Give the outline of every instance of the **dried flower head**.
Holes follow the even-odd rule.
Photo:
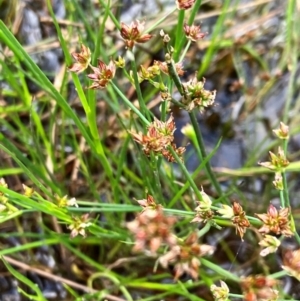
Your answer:
[[[77,236],[79,234],[83,236],[84,237],[86,237],[86,228],[87,228],[92,225],[91,224],[89,221],[89,214],[84,214],[80,216],[76,216],[72,217],[73,222],[68,227],[71,231],[70,237],[73,238]]]
[[[289,127],[282,122],[280,122],[280,126],[279,129],[277,129],[273,130],[274,134],[280,139],[289,139]]]
[[[280,245],[281,243],[276,237],[269,235],[265,235],[263,239],[259,243],[260,247],[261,246],[265,248],[261,250],[260,255],[264,257],[265,256],[271,253],[275,253]]]
[[[210,289],[213,294],[215,300],[218,301],[224,301],[228,300],[229,294],[229,289],[226,283],[220,280],[221,286],[219,287],[215,285],[211,285]]]
[[[300,249],[292,251],[293,250],[288,250],[284,253],[283,258],[283,264],[282,268],[287,271],[287,272],[290,276],[295,277],[299,282],[300,280]]]
[[[141,213],[132,221],[127,223],[127,227],[134,235],[135,241],[135,245],[132,251],[139,252],[143,251],[145,252],[149,252],[154,255],[161,245],[166,244],[172,246],[176,244],[177,240],[176,236],[172,232],[172,228],[176,222],[176,218],[172,216],[165,215],[161,206],[157,206],[156,210],[145,210]]]
[[[268,233],[272,232],[277,235],[281,235],[281,234],[288,237],[293,235],[293,232],[291,231],[289,219],[289,208],[283,208],[278,211],[274,205],[270,204],[268,210],[266,214],[256,214],[257,217],[263,222],[263,226],[259,229],[259,232],[264,233]]]
[[[192,41],[195,42],[199,40],[204,38],[206,34],[202,32],[200,26],[192,25],[190,26],[185,23],[184,26],[184,31],[187,38]]]
[[[68,69],[68,70],[72,72],[79,73],[87,69],[90,63],[91,59],[91,53],[89,48],[82,44],[81,47],[81,51],[78,53],[74,52],[71,54],[75,60],[76,62],[71,65]]]
[[[95,73],[88,74],[89,78],[95,82],[88,88],[93,89],[98,89],[98,88],[102,89],[106,88],[107,85],[114,76],[115,75],[116,67],[113,61],[111,61],[107,66],[103,61],[99,60],[98,63],[98,67],[91,66],[91,67],[94,72]]]
[[[165,268],[170,264],[174,264],[175,276],[174,275],[175,280],[185,273],[189,274],[193,279],[198,279],[198,271],[200,264],[199,258],[205,255],[214,253],[215,248],[209,245],[202,245],[198,244],[198,240],[197,233],[191,233],[185,240],[182,244],[173,246],[167,253],[159,258],[160,264]]]
[[[242,207],[239,203],[235,202],[234,202],[232,207],[234,215],[231,220],[233,224],[236,228],[237,234],[238,232],[242,240],[247,228],[250,227],[250,223],[246,216],[246,214]]]
[[[176,0],[176,5],[179,10],[186,10],[192,7],[196,1],[197,0]]]
[[[213,105],[216,95],[216,90],[212,91],[206,90],[204,88],[205,80],[203,77],[203,81],[198,81],[196,75],[195,77],[186,83],[182,83],[185,90],[185,94],[186,96],[183,100],[183,104],[184,104],[187,111],[191,111],[196,108],[201,112],[202,112],[208,107],[212,105]]]
[[[173,142],[174,138],[175,124],[174,119],[172,115],[170,115],[169,119],[165,122],[160,121],[156,118],[148,127],[148,132],[144,135],[140,133],[130,132],[134,140],[143,146],[144,153],[149,156],[151,151],[155,153],[156,155],[161,154],[169,161],[174,163],[175,159],[167,147],[172,147],[173,149],[178,155],[181,158],[186,148],[182,147],[176,148],[176,146]]]
[[[141,22],[138,20],[136,20],[132,22],[130,26],[127,25],[122,22],[121,23],[121,29],[120,31],[121,35],[125,42],[126,48],[132,49],[136,42],[137,43],[144,43],[151,39],[152,35],[150,34],[141,34],[144,30],[144,26],[145,22]]]
[[[289,161],[287,160],[284,152],[280,146],[278,149],[278,154],[276,155],[270,151],[269,153],[270,157],[270,161],[263,162],[259,162],[258,164],[271,170],[273,170],[277,172],[283,172],[288,165],[289,165]]]
[[[278,299],[279,292],[273,288],[277,285],[277,281],[274,279],[269,278],[263,275],[256,275],[254,276],[249,276],[245,278],[242,279],[241,284],[242,289],[244,296],[244,300],[247,301],[274,301]]]

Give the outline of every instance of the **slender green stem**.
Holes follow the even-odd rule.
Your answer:
[[[193,6],[191,13],[191,14],[187,23],[189,24],[187,25],[192,25],[198,12],[199,12],[199,9],[202,3],[202,0],[197,0]],[[176,53],[177,55],[175,57],[175,63],[178,60],[180,52],[183,47],[184,43],[186,42],[186,38],[185,37],[181,39],[178,48],[176,48]]]
[[[200,148],[196,148],[196,150],[201,150],[198,153],[199,158],[202,162],[207,156],[204,143],[200,129],[194,112],[193,111],[189,113],[189,116],[194,129],[199,147]],[[216,178],[214,173],[212,171],[211,166],[209,161],[208,161],[205,166],[207,175],[216,190],[220,197],[221,195],[222,197],[222,190]]]
[[[181,56],[179,60],[179,62],[182,62],[185,57],[186,54],[191,44],[191,40],[189,40]]]
[[[169,147],[169,149],[173,156],[176,160],[176,161],[180,167],[182,171],[186,177],[199,201],[203,201],[203,198],[198,188],[195,183],[186,167],[172,147]]]
[[[176,71],[176,66],[175,68],[174,62],[171,57],[170,52],[167,45],[165,45],[166,59],[166,61],[168,69],[169,74],[177,88],[179,92],[182,96],[186,98],[185,92],[184,88]]]
[[[169,16],[174,13],[177,9],[178,8],[175,8],[172,10],[168,13],[167,13],[160,19],[152,25],[147,29],[143,32],[146,33],[147,33],[153,30],[154,28],[155,30],[158,26],[159,25]]]
[[[121,98],[125,103],[132,111],[136,113],[141,120],[145,126],[149,125],[150,123],[139,110],[139,109],[134,106],[127,98],[119,89],[112,81],[111,83],[114,89]]]
[[[174,60],[177,61],[179,57],[181,49],[180,44],[181,46],[182,40],[186,40],[186,38],[183,34],[183,27],[185,14],[185,10],[180,10],[178,15],[178,19],[176,29],[176,37],[174,49]]]
[[[239,283],[240,282],[240,278],[232,273],[233,272],[228,271],[224,269],[218,265],[211,262],[203,258],[201,258],[201,263],[205,266],[211,269],[220,275],[228,279],[230,279]]]
[[[136,60],[134,56],[133,52],[131,52],[131,55],[133,59],[131,61],[131,65],[135,87],[137,94],[139,104],[141,112],[148,120],[149,118],[149,113],[144,101],[140,86],[139,80],[138,77],[138,73],[136,64]]]
[[[108,9],[108,12],[109,16],[118,30],[122,29],[121,28],[120,24],[116,18],[112,10],[110,9]],[[107,4],[107,2],[103,0],[99,0],[100,6],[104,7],[106,10],[108,5],[109,7],[110,3],[109,1]]]
[[[198,237],[199,238],[205,235],[210,229],[212,225],[210,221],[206,223],[205,223],[204,227],[198,231],[197,235]]]

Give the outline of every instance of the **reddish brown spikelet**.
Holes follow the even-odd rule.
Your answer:
[[[186,24],[184,24],[184,31],[187,38],[192,41],[195,42],[204,38],[206,34],[202,32],[201,33],[201,28],[200,26],[192,25],[190,26]]]
[[[91,66],[91,67],[94,72],[88,75],[89,78],[95,82],[88,88],[93,89],[102,89],[106,88],[106,87],[110,81],[114,76],[115,75],[116,67],[113,61],[111,61],[107,66],[103,61],[99,60],[98,63],[98,67],[95,67]]]
[[[175,245],[177,241],[176,237],[172,232],[172,227],[176,222],[176,218],[172,216],[165,215],[161,206],[159,206],[154,210],[150,209],[144,210],[141,214],[137,215],[136,219],[134,221],[127,223],[127,228],[133,233],[135,240],[135,245],[132,251],[139,252],[143,251],[145,252],[149,252],[154,255],[161,245],[166,244],[170,246]]]
[[[199,256],[200,257],[208,254],[212,254],[214,250],[214,247],[207,245],[202,245],[198,244],[198,240],[197,233],[194,232],[188,236],[182,244],[173,246],[169,252],[164,255],[160,257],[159,261],[162,266],[166,268],[170,264],[175,264],[174,268],[175,272],[175,277],[174,275],[175,280],[176,280],[185,273],[189,274],[193,279],[198,279],[198,272],[200,264]]]
[[[144,29],[144,23],[146,22],[141,22],[138,20],[134,20],[129,26],[121,22],[121,29],[120,31],[121,35],[125,42],[126,47],[130,49],[132,49],[136,42],[137,43],[144,43],[151,39],[152,35],[150,34],[142,34],[142,33]]]
[[[241,284],[242,289],[244,296],[244,300],[248,301],[277,300],[279,292],[273,288],[277,285],[277,281],[274,279],[269,278],[263,275],[256,275],[254,276],[249,276],[245,278],[242,279]]]
[[[173,142],[174,138],[174,132],[176,128],[173,116],[171,115],[167,121],[163,122],[156,119],[149,125],[146,135],[140,133],[130,132],[134,140],[143,146],[143,150],[146,155],[150,155],[151,151],[152,152],[157,155],[163,155],[170,163],[176,161],[172,154],[168,148],[172,147],[179,157],[181,159],[184,152],[186,148],[182,147],[177,148]]]
[[[176,4],[178,9],[182,10],[186,10],[192,7],[196,1],[197,0],[176,0]]]
[[[71,65],[68,69],[68,70],[72,72],[79,73],[83,71],[88,68],[89,64],[91,60],[91,53],[89,48],[82,44],[81,46],[81,50],[79,53],[73,52],[72,55],[76,62]]]
[[[233,209],[234,217],[232,218],[232,222],[236,228],[236,230],[239,234],[242,240],[247,228],[250,227],[250,223],[246,216],[246,214],[242,207],[239,203],[235,202],[234,202],[232,207]]]
[[[291,230],[289,221],[288,216],[289,218],[289,208],[283,208],[278,211],[275,206],[274,207],[271,203],[266,214],[256,214],[257,217],[263,222],[263,226],[259,229],[259,232],[264,233],[268,233],[272,232],[277,235],[281,235],[280,234],[284,235],[288,237],[293,235],[293,232]]]
[[[294,277],[300,281],[300,249],[298,249],[293,251],[291,250],[286,250],[283,256],[283,264],[282,268],[288,272],[288,274]]]

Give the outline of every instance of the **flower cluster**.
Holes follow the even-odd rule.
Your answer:
[[[286,140],[289,139],[289,127],[282,122],[280,122],[280,124],[279,129],[277,129],[273,130],[273,133],[280,139]]]
[[[215,301],[227,301],[229,296],[229,289],[226,283],[220,280],[221,286],[219,287],[215,285],[211,285],[210,289],[213,294]]]
[[[288,161],[284,152],[281,147],[280,148],[279,146],[277,155],[276,155],[270,151],[269,153],[270,157],[270,161],[262,162],[257,163],[275,172],[275,177],[273,183],[274,187],[278,190],[282,190],[284,189],[282,173],[284,172],[286,167],[289,165],[289,161]],[[278,129],[273,130],[274,133],[279,139],[284,140],[288,140],[289,138],[289,127],[283,123],[281,121]]]
[[[186,10],[192,7],[196,1],[197,0],[176,0],[176,5],[179,10]]]
[[[89,67],[92,69],[93,73],[87,75],[90,79],[95,82],[88,88],[93,89],[104,89],[115,75],[116,67],[115,63],[112,60],[107,66],[103,61],[99,60],[97,67],[90,65],[91,57],[91,53],[89,48],[82,44],[80,53],[73,52],[72,55],[76,62],[72,64],[69,68],[69,72],[79,73],[85,70]]]
[[[200,26],[192,25],[190,26],[186,24],[184,24],[184,32],[187,38],[192,41],[195,42],[204,38],[206,34],[202,32]]]
[[[238,202],[234,202],[232,206],[224,205],[222,205],[222,208],[218,210],[218,212],[222,217],[226,218],[230,218],[232,222],[236,229],[236,231],[240,236],[242,240],[247,228],[250,227],[250,223],[246,216],[246,214],[242,207]]]
[[[247,301],[257,301],[270,300],[274,301],[278,299],[279,292],[275,289],[274,288],[274,287],[277,283],[277,281],[273,279],[265,277],[266,276],[261,275],[257,275],[255,276],[249,276],[245,278],[242,279],[241,284],[242,289],[244,296],[244,300]]]
[[[87,69],[90,63],[91,59],[91,53],[89,48],[82,44],[81,46],[81,50],[79,53],[73,52],[72,55],[76,62],[72,64],[69,68],[69,71],[76,73],[79,73]]]
[[[289,161],[287,160],[284,152],[281,147],[280,148],[279,146],[277,155],[270,151],[269,153],[270,157],[270,161],[262,162],[259,163],[260,165],[276,172],[281,172],[289,165]]]
[[[152,35],[150,34],[143,34],[144,28],[144,23],[146,22],[141,22],[138,20],[134,20],[129,26],[125,24],[122,21],[121,25],[121,29],[120,31],[121,35],[125,42],[126,47],[130,49],[134,48],[135,43],[144,43],[151,39]]]
[[[261,246],[265,248],[261,250],[260,255],[264,257],[265,256],[271,253],[275,253],[280,245],[282,243],[276,237],[269,235],[266,234],[263,239],[259,243],[260,247]]]
[[[114,78],[116,69],[115,63],[112,60],[107,66],[103,61],[99,60],[98,63],[98,67],[90,66],[93,71],[93,73],[89,74],[88,75],[89,78],[95,82],[88,88],[92,89],[96,89],[100,88],[101,89],[105,88],[112,78]]]
[[[247,228],[250,227],[250,223],[246,216],[246,214],[242,207],[239,203],[235,202],[234,202],[232,207],[233,209],[233,215],[234,215],[231,220],[232,220],[233,225],[236,227],[236,230],[239,234],[242,240]]]
[[[200,262],[199,257],[209,254],[210,255],[215,251],[214,247],[207,245],[202,245],[198,244],[198,240],[197,233],[192,233],[180,244],[175,245],[171,247],[170,251],[165,254],[159,258],[160,264],[165,268],[170,264],[174,265],[175,274],[174,278],[176,280],[185,273],[189,275],[194,279],[198,278]]]
[[[274,205],[270,204],[266,214],[256,214],[257,217],[263,222],[263,226],[259,229],[259,232],[267,234],[271,232],[277,235],[283,235],[289,237],[293,235],[293,232],[291,231],[289,219],[289,208],[283,208],[278,211]]]
[[[160,74],[160,69],[158,65],[157,64],[153,64],[153,65],[146,68],[143,66],[139,67],[141,68],[141,70],[139,74],[139,82],[141,82],[145,80],[150,80],[154,78],[155,77]]]
[[[176,245],[177,241],[176,236],[172,232],[172,228],[176,222],[176,217],[170,216],[164,214],[162,206],[156,204],[152,196],[148,195],[147,200],[137,201],[142,205],[144,209],[133,221],[127,223],[127,227],[133,234],[135,238],[135,245],[132,251],[139,252],[143,251],[151,254],[155,254],[162,244],[167,244],[168,246],[172,246]]]
[[[68,227],[71,231],[70,237],[73,238],[77,236],[79,234],[83,236],[84,238],[86,235],[86,228],[87,228],[92,225],[91,224],[89,221],[89,214],[84,214],[80,216],[76,216],[72,217],[72,222]]]
[[[175,159],[169,149],[170,146],[177,154],[181,159],[184,152],[186,148],[182,147],[177,148],[174,142],[174,138],[175,124],[172,114],[166,122],[162,122],[155,118],[154,122],[153,122],[148,126],[148,130],[146,134],[131,132],[134,140],[143,146],[143,150],[145,154],[149,156],[151,152],[157,155],[161,154],[170,162],[175,162]]]
[[[196,215],[192,221],[190,222],[201,222],[205,223],[209,220],[210,220],[214,217],[214,213],[211,209],[212,202],[208,195],[204,192],[203,187],[200,193],[202,197],[202,200],[197,202],[198,206],[195,209]]]
[[[212,91],[206,90],[204,89],[205,79],[202,80],[204,81],[198,81],[196,75],[195,77],[186,83],[183,83],[183,87],[185,91],[185,98],[183,99],[183,103],[187,111],[191,111],[196,108],[201,112],[202,112],[208,107],[212,105],[213,105],[216,95],[216,90]]]
[[[54,195],[55,199],[55,203],[56,203],[58,207],[62,208],[66,207],[70,207],[73,206],[78,207],[78,205],[76,199],[74,197],[70,199],[69,200],[67,195],[66,195],[62,197],[58,196],[59,195]]]
[[[283,264],[282,268],[290,275],[294,277],[299,281],[300,281],[300,249],[292,251],[293,250],[288,250],[284,253],[283,258]]]

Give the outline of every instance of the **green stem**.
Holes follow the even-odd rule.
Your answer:
[[[111,84],[112,85],[114,89],[121,98],[125,103],[132,111],[136,113],[141,120],[145,126],[149,125],[150,123],[139,110],[139,109],[134,106],[127,98],[119,89],[112,81]]]
[[[182,62],[183,61],[188,50],[191,44],[191,40],[189,40],[181,56],[179,60],[179,62]]]
[[[187,179],[187,180],[190,184],[190,185],[194,191],[195,194],[199,201],[203,201],[203,198],[199,190],[191,176],[189,172],[177,154],[172,147],[169,147],[169,149],[171,153],[176,160],[176,161],[180,167]]]
[[[179,57],[181,49],[180,45],[183,43],[181,42],[186,40],[186,38],[183,34],[183,27],[185,14],[185,10],[180,10],[178,15],[178,19],[176,29],[176,37],[174,49],[174,60],[177,61]]]
[[[139,80],[138,77],[138,73],[136,64],[136,60],[134,55],[132,51],[131,53],[132,58],[131,63],[131,67],[133,72],[133,76],[135,87],[137,94],[139,104],[141,113],[148,119],[149,119],[149,113],[144,101],[140,86]]]
[[[166,61],[168,69],[169,74],[176,86],[180,94],[185,98],[186,98],[186,94],[184,88],[176,71],[176,66],[175,68],[174,62],[171,57],[170,51],[169,51],[167,46],[165,46],[166,58]],[[167,58],[167,55],[168,56],[170,57]]]
[[[121,28],[120,24],[114,14],[112,10],[110,9],[108,9],[108,12],[109,16],[118,30],[122,29]],[[101,6],[105,8],[106,9],[108,8],[106,7],[110,5],[110,2],[106,3],[108,2],[101,0],[99,0],[100,6],[101,8]]]
[[[198,12],[199,12],[199,9],[202,3],[202,0],[197,0],[194,5],[192,9],[191,14],[187,23],[189,24],[187,25],[192,25]],[[181,39],[178,48],[176,48],[176,52],[177,56],[175,56],[175,61],[179,58],[179,54],[181,49],[182,49],[184,44],[186,40],[185,36],[184,38]]]
[[[200,148],[196,147],[198,154],[200,160],[203,161],[207,156],[203,139],[198,123],[196,119],[195,113],[193,111],[189,113],[189,116],[194,129],[199,147]],[[220,197],[221,195],[222,197],[222,190],[213,172],[209,161],[207,161],[205,165],[207,175],[216,190]]]
[[[198,231],[197,235],[198,237],[199,238],[205,235],[210,229],[212,224],[210,222],[206,222],[208,223],[205,223],[204,227]]]

